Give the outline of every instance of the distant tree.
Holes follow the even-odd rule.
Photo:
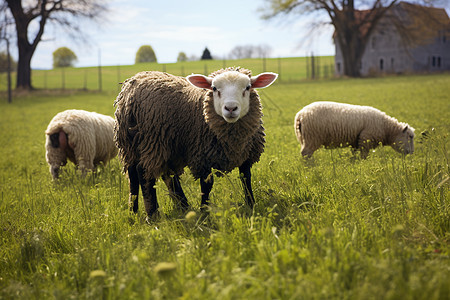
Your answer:
[[[229,55],[230,59],[239,59],[250,58],[252,54],[253,48],[252,50],[251,46],[245,46],[240,45],[236,46],[231,50]]]
[[[270,46],[264,44],[256,46],[252,45],[239,45],[235,47],[230,51],[229,55],[230,59],[234,59],[255,58],[259,58],[268,57],[270,54],[271,50]]]
[[[188,58],[185,52],[179,52],[177,59],[177,62],[183,62],[188,60]]]
[[[8,72],[7,71],[7,64],[8,62],[7,57],[7,53],[5,52],[0,52],[0,73]],[[12,58],[10,58],[11,64],[11,71],[15,71],[17,68],[17,62]]]
[[[150,45],[142,45],[138,50],[136,54],[135,63],[153,62],[157,62],[157,59],[155,53],[153,49]]]
[[[255,55],[259,58],[266,58],[270,56],[272,51],[272,49],[269,45],[265,44],[260,44],[262,45],[255,46]]]
[[[96,20],[107,11],[107,6],[106,1],[100,0],[82,0],[84,1],[71,0],[0,0],[0,8],[6,4],[5,9],[0,9],[0,22],[8,24],[15,24],[18,55],[18,59],[16,88],[32,89],[31,76],[31,59],[40,41],[41,43],[45,27],[50,21],[71,31],[79,36],[86,34],[80,30],[78,19],[87,19]]]
[[[53,52],[53,68],[64,67],[73,67],[73,62],[77,61],[77,57],[74,52],[70,49],[66,47],[63,47],[59,48]]]
[[[197,55],[193,54],[189,56],[188,59],[190,61],[198,61],[200,59]]]
[[[201,60],[211,60],[213,59],[209,50],[207,49],[209,48],[205,48],[201,57]]]

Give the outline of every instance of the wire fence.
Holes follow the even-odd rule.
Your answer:
[[[186,76],[190,74],[203,74],[207,75],[216,70],[223,68],[234,66],[238,66],[252,70],[252,74],[257,74],[268,71],[278,73],[279,76],[276,82],[290,83],[334,77],[334,57],[330,56],[311,56],[307,57],[280,58],[227,60],[212,60],[181,62],[168,64],[150,63],[145,63],[123,66],[119,65],[115,66],[102,66],[78,68],[60,68],[48,70],[32,70],[32,83],[34,88],[49,90],[55,89],[68,90],[93,90],[102,91],[109,90],[115,92],[120,90],[120,83],[140,71],[160,71],[169,73],[180,76]],[[7,86],[6,73],[0,73],[0,91],[7,91]],[[12,73],[13,86],[14,88],[16,74]]]

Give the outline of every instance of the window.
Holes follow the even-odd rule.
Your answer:
[[[436,58],[434,55],[432,58],[432,62],[431,63],[432,67],[436,67]]]
[[[384,68],[384,60],[382,59],[380,59],[379,65],[380,67],[381,72]]]
[[[440,68],[441,66],[441,57],[439,57],[441,56],[437,57],[437,67]]]
[[[341,65],[339,61],[336,66],[337,68],[337,73],[340,74],[341,72]]]

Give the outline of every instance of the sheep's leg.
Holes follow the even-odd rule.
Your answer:
[[[205,178],[200,178],[201,192],[201,209],[204,210],[208,207],[209,203],[209,195],[214,183],[214,180],[212,174],[211,174]]]
[[[313,149],[315,148],[308,148],[302,145],[301,152],[302,156],[306,158],[311,158],[313,154],[317,149],[318,148]]]
[[[144,203],[145,210],[148,216],[148,217],[152,217],[154,214],[158,209],[158,205],[157,201],[155,185],[157,180],[153,178],[147,181],[145,178],[144,169],[140,166],[138,165],[136,169],[137,169],[137,171],[138,177],[142,192]]]
[[[374,145],[375,147],[374,143],[367,137],[363,135],[365,134],[360,134],[358,140],[358,148],[360,151],[361,157],[362,159],[366,159],[369,153],[370,149],[375,148]]]
[[[244,164],[239,167],[240,177],[242,183],[244,188],[245,198],[246,201],[249,206],[253,209],[253,208],[255,201],[252,189],[251,182],[251,165],[247,160]]]
[[[138,173],[136,167],[136,165],[133,165],[128,168],[129,186],[130,190],[129,199],[129,209],[133,211],[135,213],[137,213],[138,209],[138,205],[139,185],[139,180]]]
[[[175,175],[172,177],[168,175],[162,177],[165,183],[169,190],[169,194],[176,204],[180,205],[181,209],[185,210],[189,208],[189,205],[186,197],[181,186],[179,176]]]

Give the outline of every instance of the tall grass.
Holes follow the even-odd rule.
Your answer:
[[[195,214],[186,216],[175,210],[163,184],[156,183],[162,214],[160,221],[147,225],[141,208],[139,215],[129,214],[127,206],[128,184],[117,159],[82,178],[72,164],[66,167],[59,182],[52,182],[45,159],[44,130],[53,115],[64,109],[79,108],[113,115],[114,86],[102,93],[64,92],[60,94],[34,93],[14,99],[12,104],[0,102],[0,299],[101,299],[256,299],[447,299],[450,294],[449,234],[450,224],[449,189],[450,75],[443,75],[405,76],[368,79],[327,80],[297,83],[280,82],[261,91],[267,142],[261,161],[253,166],[253,185],[257,203],[253,212],[246,207],[236,170],[216,180],[211,196],[211,215],[206,221],[199,214],[200,189],[187,170],[180,180]],[[330,100],[374,106],[416,128],[416,152],[406,158],[387,147],[375,149],[365,161],[353,156],[349,149],[318,150],[311,161],[302,160],[293,129],[293,118],[300,108],[314,100]]]

